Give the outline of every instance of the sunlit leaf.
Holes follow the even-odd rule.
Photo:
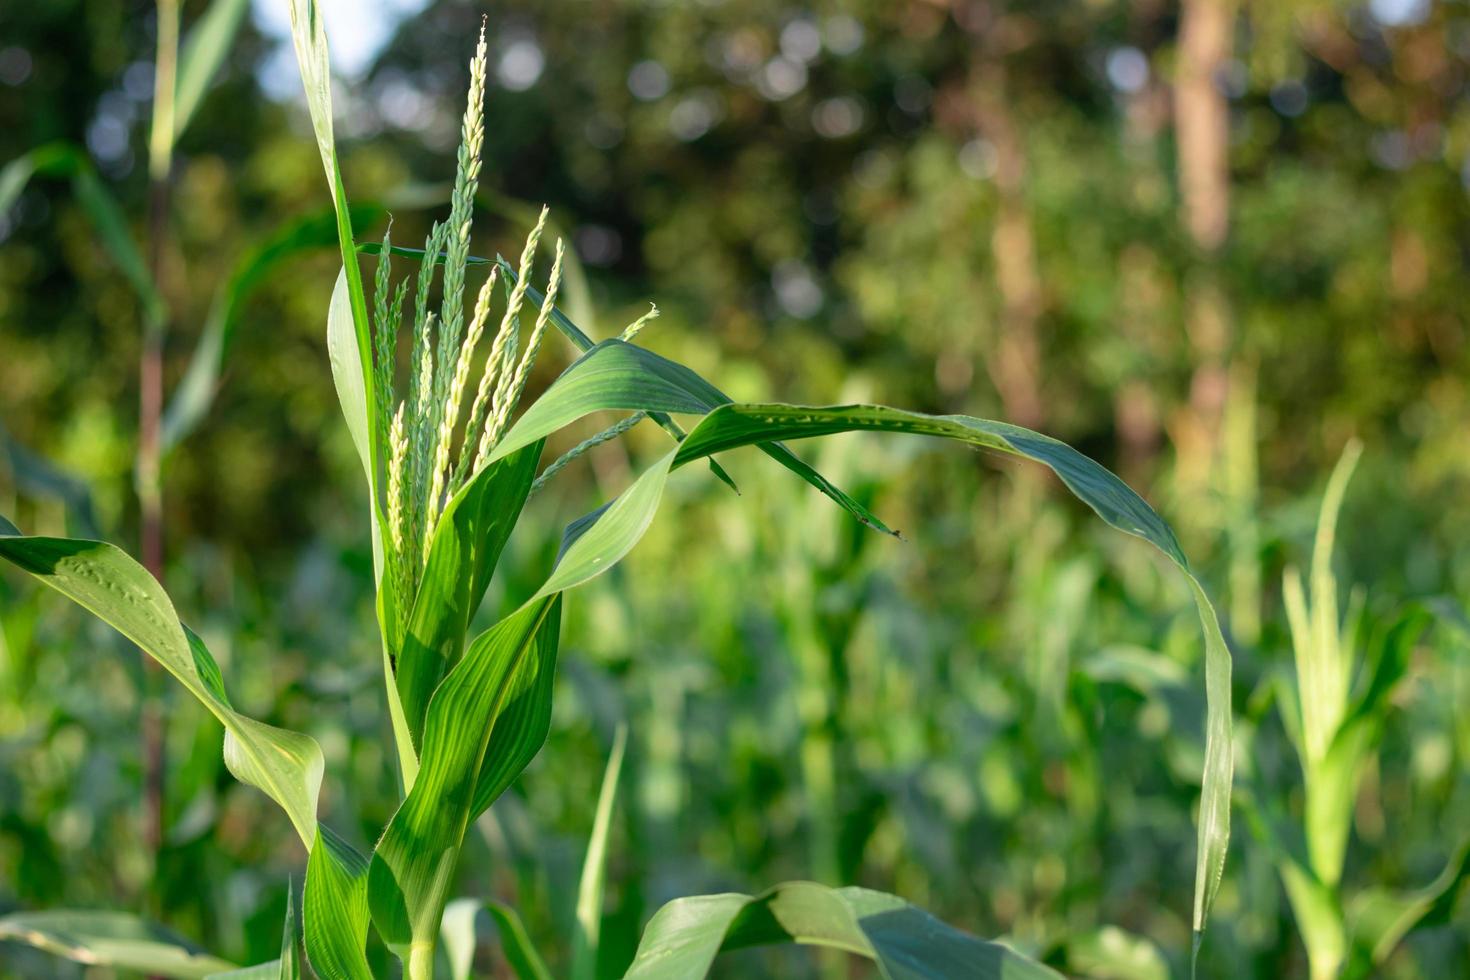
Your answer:
[[[949,980],[959,977],[987,980],[1057,980],[1061,975],[1001,944],[984,941],[953,928],[895,896],[860,888],[830,888],[805,881],[779,885],[758,896],[727,894],[677,899],[662,907],[648,925],[625,980],[695,980],[706,975],[719,951],[783,943],[799,943],[831,947],[873,960],[884,980]]]
[[[1062,442],[1010,424],[962,416],[932,416],[879,406],[806,407],[775,404],[724,404],[707,413],[675,449],[653,464],[568,546],[538,596],[549,596],[598,576],[624,557],[651,524],[670,471],[693,460],[742,446],[864,430],[899,432],[948,438],[985,450],[1032,459],[1049,467],[1073,493],[1111,526],[1150,542],[1179,567],[1192,591],[1204,639],[1207,710],[1205,759],[1202,783],[1193,923],[1197,945],[1218,889],[1228,848],[1230,796],[1233,768],[1230,674],[1231,660],[1212,604],[1189,567],[1173,531],[1154,510],[1115,475]],[[696,400],[699,389],[678,368],[618,341],[605,342],[578,361],[520,418],[491,459],[516,449],[592,411],[667,409]]]
[[[490,794],[481,787],[481,771],[490,761],[530,758],[543,740],[546,728],[534,724],[541,715],[505,711],[520,698],[536,691],[554,669],[560,622],[559,596],[532,601],[479,636],[435,692],[428,710],[418,776],[374,851],[369,872],[369,901],[374,923],[387,944],[406,961],[431,954],[466,828]],[[497,732],[503,739],[492,756],[486,754]],[[507,773],[496,781],[502,790]]]

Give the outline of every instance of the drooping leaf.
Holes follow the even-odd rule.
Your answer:
[[[649,923],[625,980],[695,980],[706,975],[719,951],[783,943],[802,943],[839,949],[874,961],[885,980],[950,980],[961,977],[977,980],[1059,980],[1061,975],[1001,944],[984,941],[951,927],[895,896],[860,888],[832,888],[808,882],[794,882],[776,886],[758,896],[727,894],[677,899],[662,907]]]
[[[506,732],[514,724],[530,725],[538,715],[507,713],[505,709],[540,684],[553,669],[560,624],[560,598],[535,599],[479,636],[436,690],[428,708],[418,777],[375,849],[369,869],[369,900],[373,921],[386,943],[402,958],[431,954],[466,828],[481,802],[481,769],[498,759],[486,754],[497,731],[511,744],[497,746],[497,756],[530,759],[545,731]]]
[[[105,543],[71,539],[26,536],[13,533],[8,526],[0,529],[0,556],[93,613],[128,638],[173,675],[226,727],[225,760],[234,776],[264,791],[284,809],[308,848],[316,835],[316,806],[324,762],[320,748],[309,736],[264,724],[235,711],[224,692],[217,665],[201,641],[186,632],[163,588],[144,568],[120,550]]]
[[[0,940],[20,942],[75,962],[172,978],[202,978],[234,967],[229,962],[209,955],[168,929],[123,912],[52,910],[48,911],[15,913],[0,918]]]
[[[625,556],[650,525],[669,472],[691,461],[741,446],[863,430],[910,433],[952,439],[985,450],[1032,459],[1049,467],[1079,499],[1111,526],[1150,542],[1177,565],[1190,587],[1203,633],[1207,709],[1205,761],[1202,782],[1193,923],[1197,946],[1220,883],[1228,844],[1233,758],[1229,651],[1207,594],[1193,574],[1172,530],[1147,503],[1111,472],[1060,441],[1014,425],[962,416],[932,416],[879,406],[806,407],[776,404],[724,404],[705,415],[678,447],[653,464],[568,547],[538,596],[549,596],[594,578]],[[692,388],[678,383],[682,373],[641,355],[629,355],[619,341],[608,341],[577,362],[514,425],[492,458],[539,438],[583,413],[601,409],[647,410],[643,400],[668,408]],[[598,363],[603,357],[612,362],[613,370]]]
[[[596,980],[606,869],[607,849],[627,735],[627,724],[618,724],[599,793],[593,826],[579,882],[572,960],[572,980]]]
[[[308,735],[271,726],[237,712],[230,703],[219,668],[201,638],[182,625],[165,591],[147,571],[117,548],[101,542],[20,535],[11,523],[0,517],[0,556],[69,598],[116,629],[177,678],[225,727],[224,760],[235,778],[261,789],[285,810],[302,841],[310,851],[305,902],[308,952],[314,956],[324,934],[334,937],[345,928],[357,937],[358,958],[366,936],[367,918],[363,892],[363,862],[316,820],[316,810],[324,763],[319,745]],[[359,894],[356,907],[345,900],[355,888]],[[363,958],[360,973],[341,975],[370,977]],[[312,930],[313,921],[328,928]],[[332,949],[342,946],[333,938]]]

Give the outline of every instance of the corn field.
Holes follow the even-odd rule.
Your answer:
[[[0,977],[642,978],[1443,977],[1468,972],[1470,589],[1466,229],[1470,227],[1470,18],[1452,3],[1103,5],[637,4],[160,0],[16,9],[0,47],[0,117],[12,122],[0,179],[0,840]]]

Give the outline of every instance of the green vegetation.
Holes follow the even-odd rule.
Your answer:
[[[114,92],[83,142],[46,121],[75,103],[46,66],[82,40],[113,58],[133,40],[96,4],[70,33],[33,11],[0,57],[1,113],[34,121],[0,173],[0,308],[6,309],[0,471],[0,557],[113,628],[100,632],[15,574],[0,584],[0,976],[82,975],[403,977],[976,976],[1443,976],[1470,957],[1464,902],[1470,637],[1465,621],[1465,412],[1464,181],[1464,19],[1442,7],[1267,11],[1189,0],[1176,13],[888,6],[806,11],[753,3],[583,12],[569,4],[492,10],[474,46],[475,13],[448,3],[402,23],[368,74],[335,86],[321,6],[289,0],[289,45],[268,56],[244,2],[160,0],[145,32],[153,60],[75,76],[152,107],[137,129],[146,187],[110,142],[123,104]],[[322,210],[316,165],[251,75],[292,47],[332,207]],[[472,47],[465,112],[450,119],[433,96],[464,85],[445,53]],[[413,181],[440,168],[457,135],[453,185]],[[772,403],[770,390],[808,392],[826,406]],[[1340,449],[1311,537],[1316,481]],[[1087,510],[1153,550],[1095,532]],[[984,453],[930,452],[943,438]]]

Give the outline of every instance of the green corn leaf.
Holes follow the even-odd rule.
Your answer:
[[[287,904],[284,921],[281,955],[278,962],[278,980],[301,980],[303,969],[301,964],[299,927],[296,914],[294,889],[288,881]]]
[[[594,822],[579,882],[571,973],[573,980],[596,980],[606,869],[607,847],[627,737],[626,723],[618,725],[599,793]]]
[[[321,750],[310,736],[270,726],[236,712],[225,695],[217,666],[198,638],[186,632],[164,590],[148,572],[119,549],[102,542],[18,535],[7,521],[0,529],[0,555],[107,622],[170,672],[226,727],[225,760],[234,776],[264,791],[284,809],[308,847],[316,834],[316,805],[323,767]]]
[[[1205,641],[1206,747],[1202,784],[1193,922],[1196,950],[1220,883],[1229,837],[1229,806],[1233,764],[1230,676],[1232,663],[1213,606],[1190,569],[1173,532],[1156,512],[1115,475],[1061,442],[1017,426],[962,416],[931,416],[878,406],[809,407],[725,404],[707,414],[678,447],[654,464],[566,549],[559,564],[537,595],[544,597],[585,582],[618,562],[650,526],[670,470],[696,459],[745,445],[863,430],[902,432],[948,438],[987,450],[1031,459],[1048,466],[1079,499],[1115,528],[1149,541],[1177,565],[1191,588]],[[633,377],[637,370],[602,371],[597,358],[617,358],[616,363],[649,362],[642,354],[629,357],[620,341],[608,341],[572,366],[523,416],[491,458],[538,438],[591,408],[647,409],[640,397],[666,407],[687,393],[674,391],[679,373],[660,364],[646,377]],[[580,381],[584,372],[602,380],[599,389]]]
[[[553,671],[560,623],[560,598],[535,599],[479,636],[435,692],[428,709],[418,778],[376,847],[369,870],[369,899],[373,921],[385,942],[413,968],[431,960],[441,912],[446,902],[464,833],[479,804],[481,770],[488,759],[513,755],[528,759],[540,745],[537,731],[509,732],[514,716],[504,710],[538,686]],[[497,732],[510,744],[496,744],[495,755],[486,754]],[[536,720],[533,715],[521,714],[521,724]]]
[[[337,241],[334,212],[320,211],[290,222],[242,256],[227,281],[216,293],[185,373],[171,397],[162,421],[161,442],[165,453],[175,447],[196,428],[203,418],[218,391],[221,375],[246,299],[283,263],[305,252],[332,245]],[[365,224],[379,219],[384,212],[380,206],[370,205],[352,208],[353,221]],[[225,1],[216,0],[216,7]]]
[[[726,894],[677,899],[664,906],[650,921],[625,980],[691,980],[707,975],[719,951],[782,943],[803,943],[842,950],[874,961],[885,980],[950,980],[957,977],[985,980],[1059,980],[1060,974],[1000,944],[984,941],[949,926],[895,896],[860,888],[830,888],[805,881],[779,885],[757,896]]]
[[[545,394],[532,405],[509,431],[500,446],[512,448],[546,434],[594,411],[618,410],[645,411],[656,421],[671,414],[704,414],[732,400],[692,370],[638,346],[614,338],[593,346],[562,375]],[[780,442],[759,442],[758,448],[833,500],[863,524],[888,534],[895,533],[859,502],[826,479]],[[676,440],[684,439],[683,431],[670,420]]]
[[[338,162],[333,127],[330,60],[321,8],[315,0],[288,0],[293,39],[309,111],[337,217],[337,236],[343,263],[343,272],[337,287],[346,294],[339,300],[334,290],[333,308],[341,304],[342,309],[336,316],[346,318],[358,348],[358,365],[364,376],[361,387],[366,396],[365,406],[374,405],[370,327],[362,279],[353,234],[352,217]],[[366,462],[370,486],[376,488],[376,438],[374,413],[365,410]]]
[[[543,445],[538,441],[481,470],[447,505],[434,532],[429,556],[410,616],[401,637],[388,636],[390,649],[396,651],[395,680],[408,727],[417,750],[421,741],[424,718],[430,697],[439,683],[459,659],[470,622],[483,597],[496,564],[527,498]]]
[[[0,917],[0,940],[20,942],[79,963],[172,978],[201,978],[233,968],[229,962],[201,952],[195,946],[163,927],[122,912],[53,910],[38,912],[23,912]]]
[[[521,666],[509,687],[494,723],[476,782],[470,809],[470,820],[474,819],[488,809],[530,763],[544,743],[549,731],[558,637],[553,626],[548,625],[544,636],[537,639],[538,646]],[[559,616],[559,603],[554,613]]]
[[[551,323],[583,354],[590,352],[596,344],[591,337],[558,308],[553,306],[551,313]],[[684,438],[684,430],[666,412],[650,411],[648,417],[666,431],[677,442]],[[709,459],[710,470],[732,490],[739,494],[738,487],[730,476],[716,460]],[[497,255],[496,262],[506,280],[512,283],[517,281],[516,272],[504,258]],[[528,284],[527,295],[534,306],[544,306],[545,296],[532,285]]]
[[[472,898],[461,898],[449,903],[444,911],[440,933],[450,967],[451,980],[470,980],[474,953],[477,942],[475,924],[479,911],[484,907],[495,923],[503,952],[518,980],[551,980],[552,975],[531,942],[524,925],[515,910],[503,903]]]
[[[345,270],[337,278],[328,312],[327,343],[334,384],[349,432],[363,467],[369,500],[369,520],[380,626],[383,636],[381,657],[389,713],[404,786],[410,786],[415,778],[418,766],[416,751],[395,680],[391,658],[390,637],[400,634],[404,599],[398,595],[392,578],[384,576],[385,523],[377,494],[377,470],[372,428],[374,398],[371,356],[358,341],[358,332],[351,312],[350,281]]]
[[[175,93],[173,142],[181,136],[227,56],[249,5],[249,0],[215,0],[185,36],[180,48]]]
[[[305,902],[308,951],[315,957],[314,943],[322,942],[323,929],[312,930],[314,921],[332,936],[342,929],[355,929],[359,959],[367,928],[365,903],[358,901],[362,913],[354,919],[351,904],[342,897],[363,889],[363,861],[337,840],[315,818],[324,762],[319,745],[308,735],[267,725],[233,710],[216,663],[200,638],[181,624],[168,595],[147,571],[117,548],[101,542],[20,535],[12,524],[0,517],[0,556],[69,598],[116,629],[177,678],[225,727],[224,759],[233,776],[264,791],[284,809],[304,843],[310,850]],[[361,973],[340,975],[369,977],[364,959]],[[334,847],[317,846],[323,839]]]
[[[304,938],[308,961],[319,976],[336,980],[373,980],[364,951],[370,923],[367,900],[367,860],[326,826],[320,825],[319,835],[308,859],[303,905]]]

